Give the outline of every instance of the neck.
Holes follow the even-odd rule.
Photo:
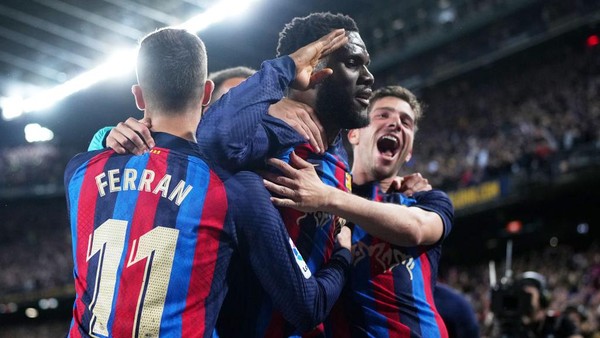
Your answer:
[[[187,140],[193,142],[197,142],[196,135],[196,130],[200,120],[200,114],[197,112],[188,111],[188,112],[175,115],[158,114],[154,114],[146,110],[144,115],[151,118],[152,124],[151,131],[156,132],[164,132]]]
[[[328,123],[328,126],[324,126],[328,144],[329,146],[333,145],[333,144],[337,138],[341,130],[341,128],[332,126],[331,127],[332,123]]]
[[[378,180],[375,176],[368,171],[361,167],[358,161],[356,161],[356,153],[354,156],[354,164],[352,168],[352,179],[354,184],[361,185],[371,182],[375,182],[379,184],[383,192],[388,192],[393,181],[394,177],[389,177]]]

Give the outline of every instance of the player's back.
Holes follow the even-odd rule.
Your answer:
[[[157,146],[152,151],[141,156],[119,155],[110,150],[79,154],[68,164],[65,176],[73,243],[76,298],[69,336],[122,337],[172,336],[211,337],[218,310],[226,293],[225,276],[232,252],[231,227],[226,221],[227,201],[225,189],[221,180],[200,157],[194,144],[168,134],[154,133]]]

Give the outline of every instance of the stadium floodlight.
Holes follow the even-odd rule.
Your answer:
[[[18,117],[23,113],[27,113],[42,110],[50,107],[59,101],[77,92],[87,88],[101,81],[121,75],[132,69],[134,65],[137,48],[114,54],[107,62],[93,69],[63,83],[55,87],[23,100],[16,98],[1,98],[0,105],[2,109],[4,119],[10,119]],[[205,29],[211,25],[221,21],[228,17],[234,16],[246,10],[255,0],[222,0],[202,13],[175,27],[189,30],[196,33]]]
[[[20,97],[14,96],[12,97],[0,97],[0,106],[2,109],[2,115],[5,120],[9,120],[17,118],[23,114],[23,99]]]
[[[40,110],[51,107],[52,105],[70,95],[87,88],[103,80],[124,74],[134,66],[135,58],[137,50],[134,49],[126,51],[121,51],[116,53],[105,63],[66,82],[23,101],[23,111],[27,113]]]
[[[220,22],[226,18],[235,16],[246,11],[255,0],[226,0],[218,3],[204,12],[177,26],[176,27],[188,30],[194,32],[199,32],[205,29],[211,25]]]
[[[36,123],[30,123],[32,124],[27,124],[24,128],[25,137],[27,142],[31,143],[36,142],[43,142],[52,140],[54,138],[54,134],[51,130]]]

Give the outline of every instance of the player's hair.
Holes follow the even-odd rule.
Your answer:
[[[142,89],[146,105],[154,110],[172,114],[199,103],[206,79],[207,73],[207,56],[204,44],[198,36],[186,30],[171,28],[164,28],[151,33],[142,39],[138,53],[136,71],[139,85]]]
[[[290,23],[286,24],[283,30],[279,33],[279,37],[277,49],[277,57],[284,55],[288,55],[300,48],[318,39],[336,29],[344,29],[347,31],[352,31],[359,32],[358,28],[354,20],[349,16],[341,14],[333,14],[329,12],[321,12],[317,13],[312,13],[305,17],[295,17]]]
[[[236,67],[228,68],[215,72],[211,73],[208,78],[213,81],[215,86],[216,91],[222,83],[229,79],[234,78],[247,78],[253,75],[257,71],[247,67],[241,66]]]
[[[369,112],[370,112],[375,102],[380,99],[386,97],[396,97],[408,103],[414,113],[414,118],[415,130],[419,121],[423,115],[424,106],[411,91],[403,87],[399,86],[385,86],[374,91],[370,98],[369,107]]]

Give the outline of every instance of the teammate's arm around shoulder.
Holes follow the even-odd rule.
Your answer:
[[[390,243],[401,246],[430,245],[439,241],[449,230],[451,226],[452,212],[446,211],[452,209],[449,200],[440,202],[428,201],[431,206],[424,205],[410,207],[393,203],[384,203],[372,201],[345,192],[322,183],[315,171],[313,165],[292,153],[291,164],[272,158],[269,163],[277,168],[284,176],[266,174],[265,186],[272,192],[280,196],[271,198],[276,206],[290,207],[306,212],[323,211],[340,216],[360,226],[373,236],[384,238]],[[437,198],[442,196],[436,193],[428,192]]]

